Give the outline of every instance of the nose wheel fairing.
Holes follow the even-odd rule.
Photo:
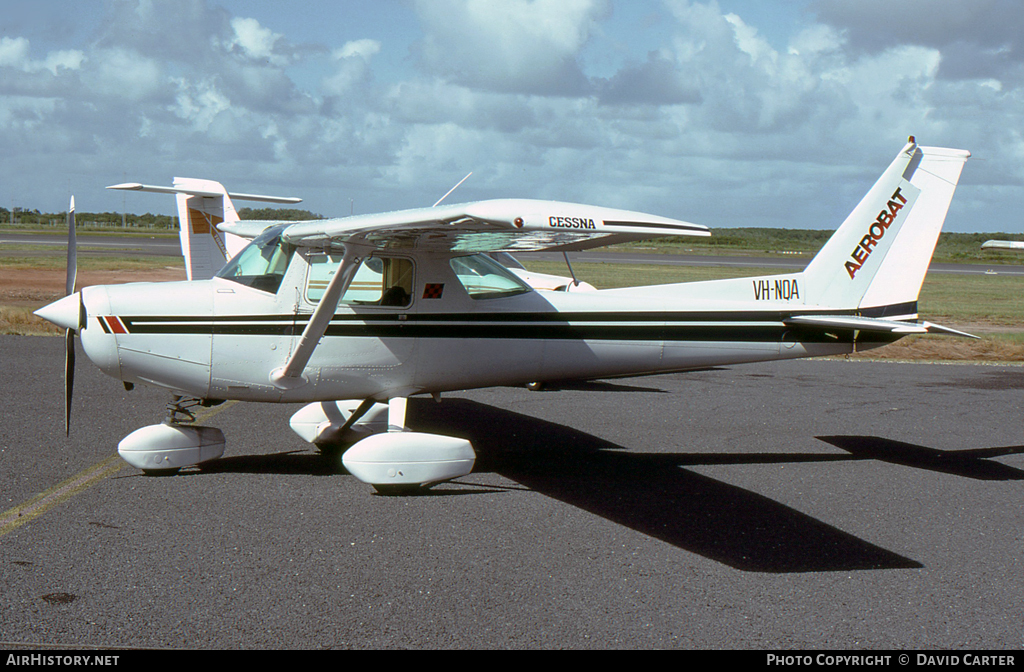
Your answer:
[[[149,473],[169,472],[221,457],[224,451],[226,439],[219,428],[166,423],[147,426],[134,431],[122,440],[118,446],[118,454],[128,463]]]

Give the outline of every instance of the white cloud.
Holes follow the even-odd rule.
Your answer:
[[[359,57],[367,61],[374,55],[380,52],[381,48],[381,42],[371,39],[360,39],[345,43],[341,49],[335,50],[333,57],[337,60],[345,59],[353,57]]]
[[[381,51],[381,42],[370,39],[361,39],[347,42],[339,49],[334,50],[332,56],[334,63],[334,72],[323,80],[321,90],[325,96],[342,96],[349,92],[356,85],[367,80],[370,72],[370,62],[373,56]]]
[[[126,101],[138,101],[162,93],[165,84],[161,67],[155,60],[143,56],[135,51],[121,48],[97,49],[90,58],[90,67],[82,73],[82,79],[90,94]]]
[[[0,67],[9,67],[31,73],[46,70],[57,76],[59,70],[79,70],[85,60],[85,54],[78,50],[63,50],[51,52],[41,61],[30,59],[30,44],[28,39],[22,37],[16,38],[0,37]]]
[[[821,22],[834,27],[847,35],[851,49],[869,53],[877,53],[899,45],[914,45],[940,50],[945,56],[937,76],[944,79],[1012,79],[1019,85],[1024,82],[1024,17],[1019,0],[988,0],[972,2],[936,2],[932,0],[862,0],[855,2],[840,0],[814,0],[812,7]]]
[[[728,14],[723,17],[733,28],[737,47],[751,58],[752,63],[758,64],[767,69],[774,69],[778,56],[767,41],[759,37],[757,29],[747,25],[738,15]]]
[[[598,0],[507,0],[501,2],[482,0],[419,0],[415,5],[424,27],[425,36],[420,49],[422,62],[427,71],[458,83],[490,90],[535,93],[547,95],[576,95],[587,92],[588,84],[576,58],[597,22],[608,13],[609,3]]]
[[[836,30],[829,26],[815,24],[800,31],[790,41],[789,54],[806,58],[820,55],[834,53],[841,49],[845,41]]]
[[[969,164],[960,194],[990,221],[1011,221],[1011,205],[1024,208],[1024,76],[1015,39],[1001,26],[1002,41],[975,30],[987,14],[973,4],[961,7],[970,48],[950,43],[946,2],[905,40],[896,20],[875,43],[868,11],[856,3],[814,2],[821,15],[786,33],[732,2],[726,12],[715,1],[665,0],[642,10],[624,0],[425,0],[398,6],[416,33],[408,35],[380,21],[381,9],[311,39],[261,6],[247,4],[237,18],[209,0],[110,0],[103,23],[85,45],[43,41],[30,34],[0,36],[0,144],[11,165],[58,164],[109,185],[134,165],[146,173],[129,178],[158,180],[185,173],[219,180],[238,191],[296,191],[315,212],[347,214],[350,194],[359,212],[428,205],[471,169],[475,176],[457,192],[462,199],[515,196],[575,200],[649,211],[712,225],[834,226],[852,205],[911,132],[924,143],[966,147],[989,160]],[[43,194],[30,173],[0,167],[0,179],[20,194]],[[984,194],[969,185],[973,179],[991,186]],[[93,198],[107,197],[100,184]]]
[[[235,35],[230,45],[239,47],[244,54],[250,59],[261,60],[276,66],[288,65],[289,59],[282,55],[275,53],[275,46],[282,36],[266,28],[262,27],[256,19],[235,17],[230,23]]]
[[[0,40],[0,67],[12,67],[20,69],[24,69],[29,61],[29,41],[24,38],[14,38],[2,37]]]
[[[174,81],[178,90],[172,110],[178,117],[189,122],[193,129],[199,131],[206,131],[213,122],[216,116],[231,106],[230,100],[210,81],[203,81],[195,83],[179,78]]]

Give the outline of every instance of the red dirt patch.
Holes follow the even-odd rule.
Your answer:
[[[62,297],[65,292],[66,272],[59,270],[0,268],[0,304],[11,306],[39,307]],[[168,269],[96,271],[79,271],[77,278],[77,288],[101,284],[120,284],[134,282],[157,282],[186,279],[184,269]]]

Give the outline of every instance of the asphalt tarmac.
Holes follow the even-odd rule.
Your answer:
[[[384,497],[322,458],[287,427],[296,406],[241,404],[219,406],[203,423],[222,428],[229,443],[224,458],[172,477],[150,478],[116,458],[116,444],[126,433],[161,420],[168,393],[139,387],[128,393],[79,354],[70,439],[64,433],[61,339],[0,336],[2,371],[0,441],[0,646],[208,648],[447,648],[924,649],[1019,650],[1024,644],[1024,444],[1020,420],[1024,367],[804,360],[559,386],[538,392],[503,387],[410,401],[411,427],[468,437],[479,453],[475,472],[416,497]]]

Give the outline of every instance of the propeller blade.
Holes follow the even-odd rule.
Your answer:
[[[77,279],[77,254],[75,208],[74,197],[71,196],[67,218],[68,228],[67,270],[66,277],[66,295],[69,296],[74,293]],[[68,328],[65,334],[66,355],[65,360],[65,415],[66,435],[70,436],[70,419],[74,380],[75,356],[74,329]],[[77,328],[82,328],[84,303],[80,296],[79,303],[79,314]]]
[[[70,202],[67,218],[68,228],[68,249],[67,256],[66,295],[70,295],[74,292],[77,276],[77,255],[75,213],[75,206],[74,197],[72,196]]]
[[[70,424],[71,404],[74,381],[75,353],[74,334],[75,333],[72,329],[67,329],[65,337],[66,352],[65,365],[65,403],[66,435],[69,436],[70,432]]]

